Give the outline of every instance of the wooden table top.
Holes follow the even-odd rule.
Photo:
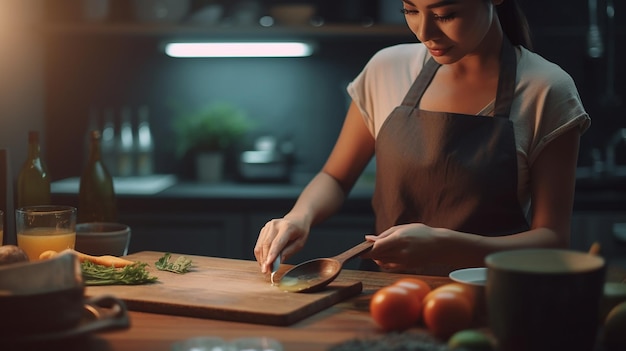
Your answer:
[[[66,341],[62,343],[64,350],[99,351],[138,351],[142,350],[159,351],[169,351],[174,342],[200,336],[210,336],[219,337],[227,341],[243,337],[257,337],[264,336],[273,338],[281,342],[285,351],[323,351],[334,345],[351,339],[382,334],[368,313],[369,299],[376,290],[406,275],[352,270],[342,270],[341,276],[351,280],[359,280],[363,282],[363,290],[361,294],[332,306],[307,318],[286,327],[244,323],[141,312],[129,311],[130,327],[126,329],[96,332],[70,344]],[[450,282],[447,277],[437,277],[419,276],[434,287]]]
[[[202,336],[210,336],[219,337],[228,341],[237,338],[266,336],[280,341],[286,351],[326,351],[333,345],[357,338],[370,337],[384,334],[371,318],[368,311],[369,299],[376,290],[406,275],[352,270],[343,270],[341,275],[347,278],[363,281],[363,292],[359,295],[339,303],[287,327],[244,323],[131,311],[129,311],[130,327],[126,329],[96,332],[70,343],[66,341],[62,342],[64,350],[98,351],[170,351],[173,343],[185,339]],[[451,281],[446,277],[417,276],[435,288]],[[623,280],[625,276],[623,271],[609,273],[608,280]],[[416,325],[415,330],[424,330]]]

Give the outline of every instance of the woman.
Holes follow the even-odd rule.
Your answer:
[[[396,45],[379,51],[348,87],[352,101],[336,145],[322,170],[306,187],[291,211],[282,218],[269,221],[260,232],[254,252],[263,273],[267,271],[280,252],[285,260],[305,245],[311,227],[337,211],[360,174],[375,153],[376,159],[376,184],[372,202],[376,218],[376,235],[367,235],[365,239],[375,241],[372,251],[362,257],[372,258],[384,270],[443,275],[457,268],[484,265],[484,256],[495,251],[533,247],[568,247],[575,182],[575,172],[580,136],[588,127],[590,122],[571,77],[556,65],[531,52],[526,23],[514,0],[403,0],[403,10],[408,25],[421,43]]]

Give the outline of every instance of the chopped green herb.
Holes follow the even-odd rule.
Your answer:
[[[192,265],[192,260],[187,258],[184,256],[180,256],[173,262],[169,262],[171,255],[170,253],[165,253],[163,257],[159,258],[159,260],[155,263],[155,267],[160,270],[164,271],[168,271],[176,273],[181,274],[185,273],[189,271]]]
[[[149,272],[146,269],[148,263],[137,262],[133,264],[120,268],[109,267],[93,263],[89,261],[83,261],[81,265],[82,272],[85,285],[89,285],[93,286],[98,285],[135,285],[151,283],[155,282],[158,278],[155,276],[151,276]]]

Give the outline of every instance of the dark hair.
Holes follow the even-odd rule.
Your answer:
[[[532,44],[529,26],[525,15],[516,0],[504,0],[501,4],[496,6],[498,16],[505,35],[506,35],[513,45],[521,45],[532,51]]]

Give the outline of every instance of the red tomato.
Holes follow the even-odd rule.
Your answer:
[[[474,287],[460,283],[449,283],[438,287],[434,289],[425,296],[423,300],[424,304],[435,295],[440,292],[445,291],[450,291],[458,293],[466,297],[472,308],[474,308],[476,297],[477,292]]]
[[[423,300],[426,295],[431,291],[431,287],[424,281],[418,278],[408,277],[406,278],[402,278],[396,281],[393,285],[400,286],[410,290],[415,293],[419,300]]]
[[[379,326],[386,331],[402,331],[414,325],[419,321],[422,311],[422,303],[421,299],[416,298],[415,294],[405,288],[398,286],[392,285],[383,288],[374,293],[370,302],[370,315]]]
[[[423,312],[424,323],[427,327],[435,336],[444,340],[448,338],[456,332],[470,327],[472,322],[473,313],[473,309],[472,305],[466,296],[459,292],[451,290],[442,290],[434,289],[424,301]]]

